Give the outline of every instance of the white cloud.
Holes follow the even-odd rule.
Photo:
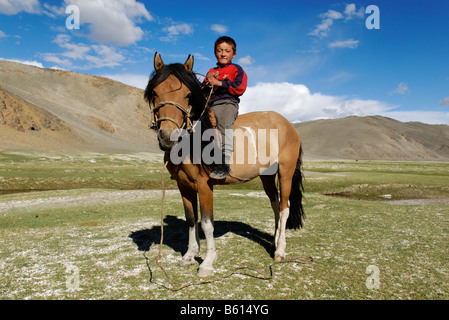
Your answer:
[[[363,7],[360,7],[359,10],[356,10],[356,5],[354,4],[348,4],[345,9],[344,14],[347,20],[351,19],[355,17],[358,18],[364,18],[365,14],[364,11],[365,11]]]
[[[105,67],[112,67],[119,66],[126,58],[120,53],[115,50],[117,49],[104,45],[92,45],[91,47],[96,54],[97,55],[86,55],[86,60],[92,63],[94,67],[98,68]]]
[[[356,17],[363,18],[364,16],[363,8],[359,8],[359,10],[356,10],[356,4],[348,4],[345,8],[344,13],[334,10],[329,10],[326,12],[319,15],[322,19],[321,23],[316,26],[308,35],[316,36],[320,38],[327,37],[331,28],[334,24],[334,20],[350,20]]]
[[[329,10],[329,11],[320,15],[320,17],[325,18],[329,18],[335,20],[344,18],[343,17],[343,16],[340,12],[333,10]]]
[[[175,36],[180,34],[187,35],[192,34],[193,32],[193,27],[189,24],[183,23],[185,24],[180,24],[169,26],[171,27],[164,28],[164,31],[167,31],[170,37],[171,36]]]
[[[246,66],[252,65],[254,63],[254,59],[249,55],[246,56],[239,59],[238,60],[238,64],[240,64]]]
[[[167,27],[163,28],[163,31],[167,33],[167,37],[161,37],[160,40],[169,42],[172,41],[176,41],[179,35],[190,35],[194,33],[194,29],[192,25],[190,24],[184,23],[180,23],[178,24],[173,24]]]
[[[191,54],[193,55],[195,60],[211,61],[211,59],[207,57],[200,53],[196,53],[198,52]]]
[[[149,80],[149,75],[129,74],[106,74],[108,75],[103,75],[103,77],[118,81],[127,85],[142,89],[145,89]]]
[[[410,90],[407,85],[407,84],[401,82],[398,86],[390,95],[395,94],[399,94],[403,95],[410,92]]]
[[[449,106],[449,97],[446,97],[446,98],[440,101],[440,106]]]
[[[329,36],[328,35],[329,30],[330,32],[330,27],[334,24],[334,20],[338,20],[343,18],[343,15],[339,12],[334,10],[330,10],[325,13],[324,13],[319,16],[323,19],[321,23],[322,24],[317,25],[313,31],[308,34],[310,35],[317,36],[321,38]]]
[[[64,34],[59,34],[55,39],[53,42],[57,44],[58,44],[58,46],[62,48],[67,49],[62,55],[65,57],[75,60],[83,60],[91,49],[90,47],[84,44],[74,44],[70,42],[72,38],[68,35]]]
[[[340,41],[335,41],[329,44],[329,47],[332,48],[348,48],[353,49],[357,48],[359,44],[359,40],[349,39],[350,40]]]
[[[6,38],[7,36],[7,34],[0,30],[0,38]]]
[[[14,15],[19,13],[23,11],[27,13],[33,14],[37,14],[40,13],[40,7],[39,0],[0,0],[0,13],[8,15]]]
[[[144,32],[141,28],[135,25],[144,21],[142,20],[152,21],[153,18],[142,3],[132,0],[65,0],[65,5],[77,5],[80,9],[80,17],[81,27],[88,23],[90,32],[87,36],[92,40],[103,43],[113,43],[120,46],[125,46],[133,44],[142,39]]]
[[[323,79],[323,81],[331,83],[340,83],[338,84],[344,83],[350,80],[354,77],[354,75],[348,72],[344,71],[341,71],[337,73],[330,77]]]
[[[227,33],[229,29],[228,28],[227,26],[219,24],[214,24],[211,26],[211,30],[218,33],[218,34],[222,35]]]
[[[404,122],[420,122],[430,124],[444,124],[449,125],[449,112],[429,111],[422,111],[416,110],[418,111],[392,111],[381,114],[383,116],[395,119]]]
[[[73,67],[73,66],[72,62],[68,59],[62,59],[56,56],[51,54],[46,54],[48,55],[44,55],[44,60],[48,62],[55,63],[56,65],[51,68],[54,69],[60,69],[65,70],[62,66],[69,68]]]
[[[49,5],[48,3],[44,3],[43,6],[42,13],[43,13],[48,16],[55,19],[59,16],[63,16],[67,13],[65,13],[66,9],[66,6],[56,5]]]
[[[241,97],[240,108],[240,114],[256,111],[275,111],[281,114],[291,122],[341,118],[349,116],[361,116],[378,115],[395,119],[403,122],[414,121],[432,124],[445,124],[449,125],[449,112],[427,111],[395,111],[396,106],[392,106],[380,101],[374,100],[351,99],[341,96],[332,96],[319,93],[312,93],[305,85],[282,82],[276,83],[259,83],[255,86],[248,88],[245,94]]]
[[[323,20],[321,24],[317,25],[313,31],[308,34],[309,35],[317,36],[321,38],[323,37],[327,37],[331,26],[333,25],[333,19],[329,18],[324,20]]]
[[[254,111],[266,111],[271,110],[279,112],[292,122],[320,119],[339,118],[353,115],[360,116],[379,114],[386,112],[393,108],[382,102],[374,100],[348,99],[344,97],[324,95],[320,93],[311,93],[307,87],[301,84],[295,84],[284,82],[279,83],[259,83],[253,87],[249,87],[246,92],[241,98],[240,109],[240,113],[246,113]]]
[[[50,53],[43,54],[44,60],[48,62],[52,62],[67,68],[88,69],[92,68],[113,67],[119,66],[126,60],[125,56],[114,47],[103,45],[89,45],[81,43],[72,43],[70,35],[63,34],[59,34],[53,42],[57,44],[61,48],[66,50],[60,54]],[[79,62],[84,63],[81,65],[75,66],[74,62]]]
[[[14,59],[10,59],[0,58],[0,60],[4,60],[8,61],[15,62],[27,65],[36,66],[34,67],[44,68],[42,64],[42,63],[39,62],[34,60],[26,60]]]

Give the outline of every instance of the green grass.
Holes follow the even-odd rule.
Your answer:
[[[305,183],[307,191],[338,195],[354,199],[378,200],[381,195],[391,195],[391,200],[410,199],[416,199],[447,198],[449,194],[449,163],[407,162],[395,162],[347,161],[323,162],[311,161],[305,163],[305,170],[309,172]]]
[[[162,167],[162,154],[155,155],[142,153],[126,155],[114,154],[88,154],[77,156],[48,155],[35,152],[0,152],[0,195],[18,191],[63,190],[86,188],[103,188],[128,190],[160,188],[160,171]],[[176,183],[167,179],[166,184],[168,188],[176,188]]]
[[[273,279],[259,280],[253,271],[241,271],[253,276],[237,275],[209,284],[197,284],[178,291],[168,290],[169,282],[154,261],[159,251],[161,198],[123,199],[110,204],[90,201],[58,206],[56,200],[74,197],[94,197],[100,194],[116,195],[117,190],[160,189],[161,158],[139,155],[87,155],[70,157],[21,153],[0,153],[0,184],[2,189],[53,190],[0,195],[0,274],[0,299],[270,299],[449,299],[448,273],[449,197],[449,163],[364,162],[348,161],[343,162],[305,161],[306,191],[304,203],[307,215],[304,230],[287,232],[287,258],[310,255],[315,260],[312,265],[289,263],[275,265]],[[269,267],[273,262],[268,252],[274,226],[273,215],[269,201],[264,195],[258,180],[249,184],[215,188],[215,234],[218,253],[215,277],[222,277],[238,267],[246,266],[269,273]],[[176,286],[199,280],[196,276],[198,265],[182,268],[177,265],[187,245],[187,235],[180,196],[168,193],[165,204],[165,233],[160,262],[169,274]],[[440,204],[400,205],[372,200],[385,200],[378,196],[391,193],[393,199],[438,199]],[[371,290],[366,288],[367,266],[379,267],[380,288]],[[74,275],[72,267],[78,270],[79,290],[70,290],[66,283]],[[31,206],[4,207],[12,201],[37,203]],[[39,204],[39,200],[54,199],[54,205]],[[165,181],[169,188],[176,189],[166,173]],[[326,197],[326,193],[342,194],[346,197]],[[205,250],[205,239],[201,237],[203,258]]]

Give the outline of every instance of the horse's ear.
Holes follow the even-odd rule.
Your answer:
[[[164,63],[162,59],[160,54],[156,52],[154,58],[154,67],[155,71],[157,71],[161,69],[164,65]]]
[[[193,69],[194,61],[194,57],[191,55],[189,55],[189,56],[185,63],[184,62],[184,67],[187,71],[191,72]]]

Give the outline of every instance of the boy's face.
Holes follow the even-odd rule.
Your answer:
[[[215,48],[215,55],[217,59],[217,60],[220,64],[225,65],[231,62],[233,58],[237,57],[236,56],[236,52],[234,52],[232,45],[224,42],[220,44]]]

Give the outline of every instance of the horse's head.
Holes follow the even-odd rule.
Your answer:
[[[153,116],[153,125],[157,132],[160,146],[162,150],[169,151],[175,145],[177,141],[172,141],[173,138],[172,133],[183,129],[190,130],[192,125],[191,118],[195,116],[195,108],[198,103],[201,103],[204,97],[201,91],[199,82],[192,71],[194,62],[193,56],[189,56],[184,64],[175,64],[165,65],[160,55],[156,53],[154,59],[154,71],[151,77],[145,92],[145,97],[150,104]]]

